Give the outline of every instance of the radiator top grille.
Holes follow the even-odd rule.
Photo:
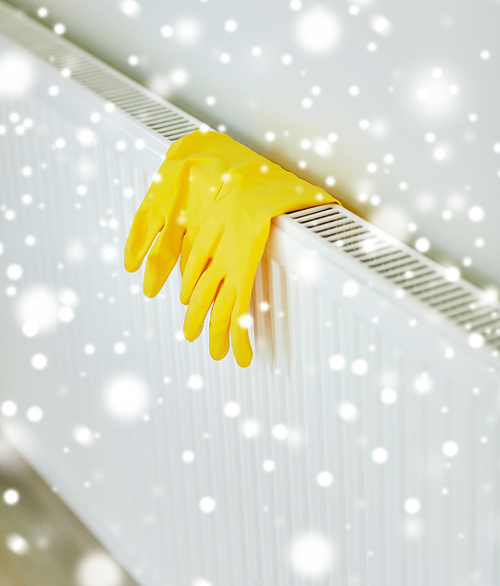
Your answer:
[[[472,347],[486,346],[491,349],[493,357],[498,357],[500,349],[500,305],[487,301],[482,291],[463,279],[452,281],[446,276],[445,268],[347,210],[336,205],[320,206],[285,214],[290,218],[310,231],[340,249],[348,256],[386,279],[397,287],[396,296],[410,295],[428,307],[437,311],[465,332]],[[66,39],[60,37],[21,11],[14,10],[0,2],[0,32],[32,52],[42,60],[59,71],[65,68],[71,69],[71,78],[117,107],[135,120],[169,141],[173,141],[192,132],[201,126],[197,120],[75,45]]]
[[[0,3],[0,32],[27,49],[48,64],[60,71],[66,67],[71,71],[71,78],[113,104],[164,138],[173,141],[196,130],[199,126],[193,118],[187,116],[165,100],[120,73],[67,40],[60,37],[22,12],[11,10]]]
[[[326,241],[337,247],[350,257],[389,281],[397,287],[396,296],[410,295],[428,307],[437,311],[468,334],[470,346],[475,347],[486,345],[492,349],[493,356],[498,357],[500,349],[500,305],[489,302],[482,291],[463,279],[451,280],[446,273],[446,268],[433,261],[348,211],[336,205],[326,205],[288,213],[286,215]]]

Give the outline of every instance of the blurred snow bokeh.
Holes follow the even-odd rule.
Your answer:
[[[35,75],[35,69],[31,60],[21,53],[11,52],[2,52],[0,55],[0,97],[4,98],[21,96],[27,93],[31,87],[33,83]]]
[[[328,573],[334,561],[333,553],[333,549],[329,541],[325,536],[315,533],[304,533],[295,537],[291,544],[289,554],[291,567],[301,578],[314,578],[325,577]]]
[[[105,384],[104,397],[104,405],[110,415],[122,420],[133,420],[143,415],[149,404],[149,393],[145,384],[138,376],[134,375],[120,374]]]
[[[103,552],[88,552],[78,563],[75,574],[76,582],[78,586],[120,586],[123,581],[123,572],[121,568],[111,556]]]

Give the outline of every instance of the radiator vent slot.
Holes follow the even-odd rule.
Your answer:
[[[12,12],[0,4],[0,32],[27,49],[48,64],[60,71],[67,67],[71,72],[71,77],[89,90],[110,102],[125,113],[148,127],[162,137],[172,141],[186,135],[200,127],[195,118],[189,118],[166,101],[113,69],[98,59],[85,52],[69,41],[57,36],[51,31],[21,12]],[[146,111],[155,115],[150,118],[145,115]]]
[[[468,334],[477,333],[483,337],[484,343],[493,350],[493,356],[498,357],[500,349],[500,305],[489,303],[482,299],[480,290],[461,279],[451,282],[445,275],[445,268],[406,245],[392,238],[347,210],[335,205],[327,205],[287,213],[286,215],[338,248],[353,259],[366,266],[398,287],[398,294],[411,296],[440,313]]]

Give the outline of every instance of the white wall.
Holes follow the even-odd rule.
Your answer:
[[[49,15],[40,19],[50,27],[59,21],[67,26],[65,36],[213,126],[224,125],[229,134],[292,171],[332,191],[349,208],[412,245],[418,237],[428,238],[431,247],[427,255],[460,268],[463,275],[482,287],[500,286],[500,113],[500,0],[416,0],[301,1],[141,0],[87,0],[80,2],[45,0]],[[34,17],[41,3],[37,0],[10,0]],[[479,221],[470,220],[469,209],[479,205],[485,216]],[[334,189],[324,183],[328,175],[337,178]],[[236,21],[236,31],[226,30],[228,20]],[[170,25],[173,34],[166,38],[160,31]],[[128,65],[130,55],[138,56],[138,65]],[[270,131],[276,136],[272,143],[265,138]],[[226,64],[220,59],[224,53],[231,57]],[[306,139],[312,146],[304,150],[301,145]],[[252,54],[255,47],[262,49],[259,57]],[[213,106],[206,103],[209,96],[216,98]],[[356,96],[349,92],[354,86],[360,89]],[[282,62],[285,55],[292,57],[289,64]],[[378,205],[373,203],[374,194],[380,198]]]

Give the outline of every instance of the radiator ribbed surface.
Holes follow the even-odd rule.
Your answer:
[[[424,305],[409,295],[397,295],[408,258],[376,255],[384,247],[359,252],[359,243],[373,233],[392,245],[396,242],[347,211],[334,206],[299,212],[277,218],[256,277],[252,299],[254,361],[248,369],[238,368],[231,353],[220,363],[210,359],[207,327],[192,345],[181,336],[185,309],[179,302],[181,279],[177,266],[158,297],[151,300],[142,295],[142,270],[130,275],[123,268],[123,247],[134,214],[166,149],[145,126],[106,112],[103,101],[40,65],[31,93],[0,102],[0,150],[1,334],[0,402],[15,401],[16,415],[0,414],[3,432],[142,586],[301,586],[310,585],[429,586],[492,585],[500,583],[498,470],[500,455],[497,427],[500,384],[491,349],[469,347],[466,332],[423,311]],[[427,260],[410,250],[417,262],[415,291],[424,286]],[[96,142],[85,147],[78,138],[81,127],[92,127]],[[57,81],[61,88],[58,102],[46,91]],[[92,126],[88,117],[99,110],[100,123]],[[475,296],[480,292],[462,281],[458,284]],[[33,418],[33,405],[42,409],[42,419]],[[146,142],[143,150],[133,148],[137,137]],[[452,307],[452,290],[446,290],[446,307]],[[0,39],[0,52],[14,46]],[[29,118],[23,134],[14,130]],[[117,140],[127,144],[125,150],[116,149]],[[313,233],[323,227],[323,240]],[[331,243],[344,238],[342,248]]]

